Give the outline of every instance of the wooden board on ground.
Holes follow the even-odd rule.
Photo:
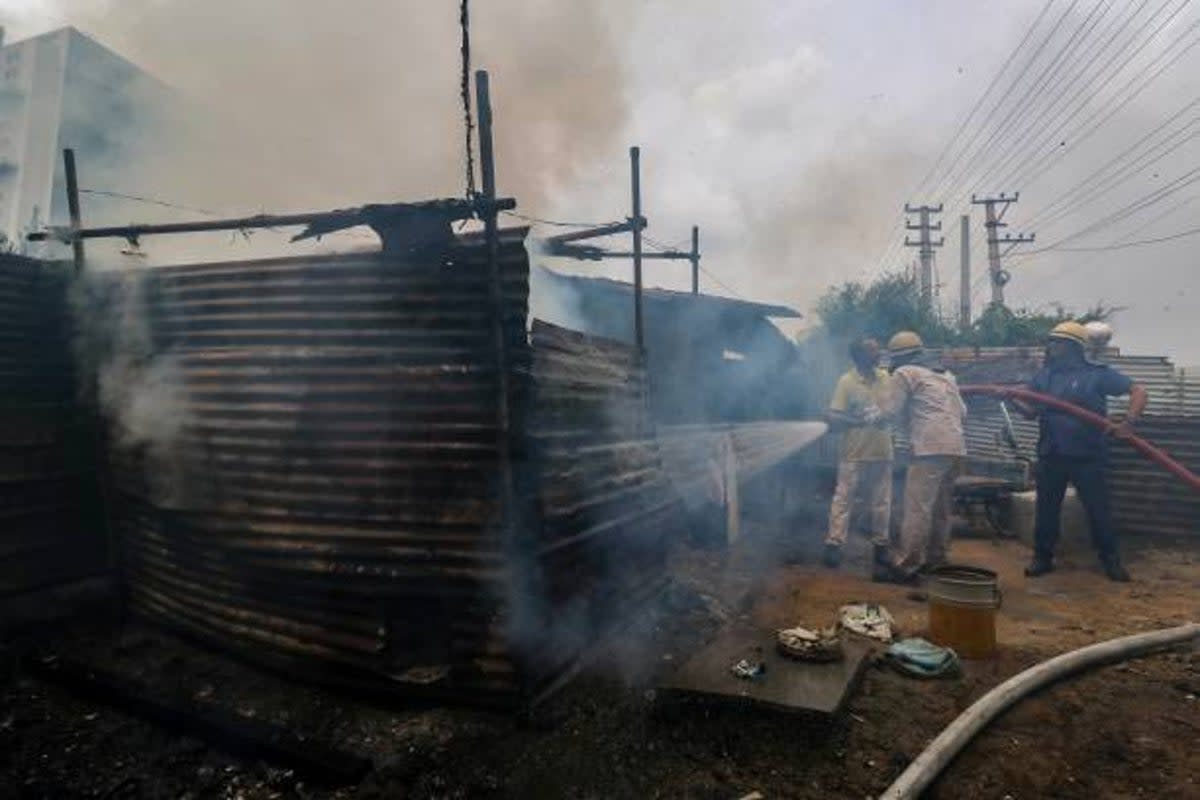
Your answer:
[[[839,662],[819,663],[799,661],[781,655],[775,649],[775,631],[745,627],[727,628],[710,644],[661,682],[658,688],[659,697],[666,702],[706,702],[747,705],[787,713],[806,713],[829,717],[839,713],[860,679],[872,646],[870,642],[851,635],[843,636],[845,658]],[[754,680],[737,678],[731,672],[731,667],[743,658],[750,660],[761,659],[766,665],[766,674]]]

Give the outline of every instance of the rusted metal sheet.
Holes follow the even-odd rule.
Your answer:
[[[644,368],[634,350],[537,323],[527,332],[528,266],[521,231],[503,233],[499,254],[513,413],[514,467],[524,513],[519,530],[500,526],[496,403],[499,383],[490,331],[486,255],[483,244],[462,242],[437,263],[413,264],[374,254],[186,266],[144,271],[132,296],[149,321],[154,355],[142,366],[179,420],[168,447],[120,447],[111,456],[128,588],[135,609],[151,619],[284,668],[366,688],[462,701],[513,703],[551,688],[587,646],[630,611],[663,577],[662,542],[671,529],[672,494],[662,478],[646,410]]]
[[[0,596],[15,595],[99,573],[106,569],[103,527],[94,492],[94,460],[90,449],[91,433],[84,414],[76,404],[68,312],[66,271],[62,267],[4,253],[0,258]]]

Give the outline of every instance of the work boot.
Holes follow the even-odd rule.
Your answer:
[[[1035,557],[1028,567],[1025,568],[1024,573],[1027,577],[1038,577],[1055,571],[1055,566],[1052,560],[1043,558]]]
[[[915,574],[910,575],[890,565],[884,564],[876,564],[873,569],[872,576],[872,581],[878,583],[889,583],[908,586],[917,584],[919,580],[919,576]]]
[[[842,556],[842,552],[839,546],[832,544],[825,544],[822,559],[824,565],[831,569],[837,569],[840,565]]]
[[[1119,560],[1114,558],[1102,561],[1102,566],[1106,575],[1111,581],[1118,582],[1131,582],[1131,577],[1121,564]]]

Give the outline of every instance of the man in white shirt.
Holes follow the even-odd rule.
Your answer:
[[[893,336],[888,346],[892,377],[887,411],[907,433],[911,449],[911,460],[906,472],[901,528],[898,539],[892,546],[888,563],[876,569],[874,580],[912,584],[920,572],[945,563],[950,535],[954,481],[966,450],[963,428],[966,411],[954,376],[945,370],[926,365],[924,343],[915,332],[903,331]]]

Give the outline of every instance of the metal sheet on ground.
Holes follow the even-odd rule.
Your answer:
[[[825,663],[802,662],[780,655],[775,649],[775,631],[755,628],[737,628],[724,631],[710,644],[663,681],[658,688],[660,698],[666,701],[743,704],[786,713],[806,713],[827,716],[838,714],[860,680],[871,647],[870,643],[853,636],[844,637],[845,658],[839,662]],[[760,658],[766,665],[766,674],[754,680],[741,679],[731,674],[731,667],[742,658]]]

